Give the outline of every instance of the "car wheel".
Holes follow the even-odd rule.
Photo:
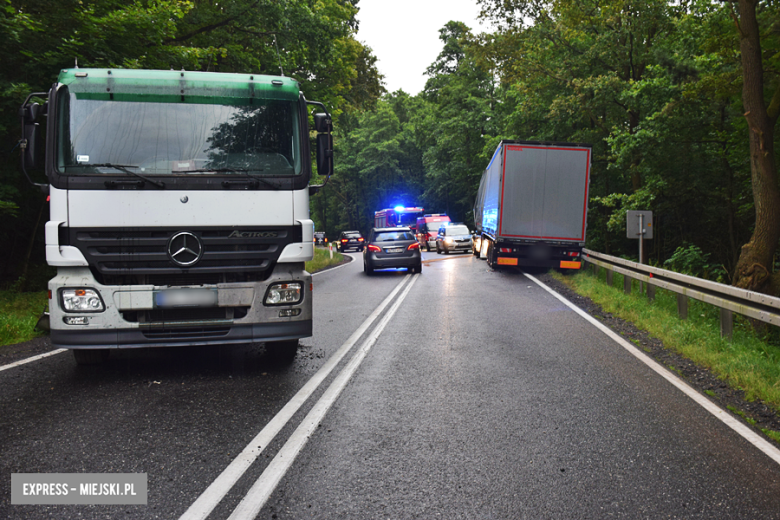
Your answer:
[[[422,269],[422,265],[421,264],[417,264],[412,270],[413,273],[417,273],[417,274],[421,273]]]
[[[369,267],[364,261],[364,271],[366,274],[367,275],[372,275],[374,271],[374,269]]]
[[[428,253],[429,251],[430,253],[431,249],[429,242],[426,241],[426,249]]]
[[[437,254],[441,254],[441,250],[437,241],[436,246],[436,252]]]
[[[445,245],[443,248],[443,254],[449,254],[449,250]]]
[[[109,356],[109,349],[74,349],[73,354],[76,362],[78,366],[99,365],[105,362]]]
[[[271,342],[267,342],[265,345],[266,351],[270,358],[275,361],[287,364],[292,362],[297,354],[298,346],[298,339],[290,340]]]

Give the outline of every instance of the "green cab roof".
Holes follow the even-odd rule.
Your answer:
[[[161,70],[73,68],[61,70],[58,80],[80,99],[98,99],[120,101],[172,102],[222,104],[238,104],[251,103],[253,99],[264,100],[298,100],[300,87],[297,81],[287,77],[250,74]]]

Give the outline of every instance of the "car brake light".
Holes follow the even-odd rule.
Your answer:
[[[365,240],[363,239],[365,238],[362,237],[358,238],[359,243],[360,242],[362,242]]]
[[[348,242],[348,240],[346,239],[341,239],[341,242],[344,243]]]
[[[381,252],[381,248],[377,246],[370,244],[368,246],[368,250],[370,251],[377,252]]]
[[[419,243],[415,242],[415,243],[410,244],[407,249],[408,250],[419,249],[420,247]]]

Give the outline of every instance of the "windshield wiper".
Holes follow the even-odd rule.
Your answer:
[[[272,182],[265,179],[261,176],[254,174],[248,172],[251,170],[238,168],[208,168],[206,169],[200,169],[180,171],[179,173],[206,172],[224,173],[226,172],[241,173],[249,179],[249,184],[255,184],[251,181],[260,182],[274,189],[280,189],[281,185]],[[228,187],[232,184],[247,184],[247,182],[241,182],[226,180],[222,181],[223,186]]]
[[[164,182],[153,180],[136,172],[129,170],[129,168],[139,168],[139,166],[131,165],[121,165],[109,163],[101,163],[99,164],[87,164],[83,166],[100,167],[108,167],[116,169],[128,174],[132,175],[159,187],[164,189],[165,185]],[[106,180],[105,182],[106,186],[113,186],[118,183],[115,181]]]

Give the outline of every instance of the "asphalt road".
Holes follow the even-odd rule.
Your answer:
[[[290,367],[272,363],[261,346],[118,352],[102,367],[78,368],[68,352],[0,372],[0,514],[0,518],[251,518],[428,518],[780,518],[780,466],[538,285],[518,271],[494,271],[472,256],[428,254],[421,276],[391,271],[364,276],[360,260],[314,276],[315,337],[304,340],[299,356]],[[35,473],[147,473],[149,490],[147,506],[39,506],[10,504],[10,474]],[[286,421],[274,420],[319,372],[323,380]],[[230,480],[222,472],[235,467],[241,450],[252,459]],[[254,447],[257,436],[279,422],[279,433]]]

